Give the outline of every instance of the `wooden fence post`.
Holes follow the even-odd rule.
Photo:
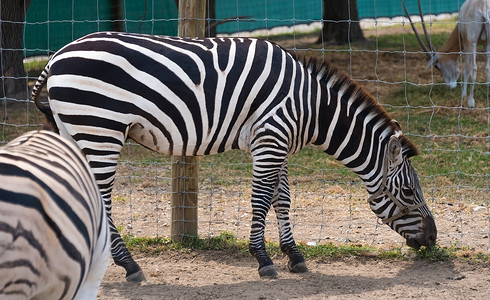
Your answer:
[[[199,158],[186,156],[172,156],[172,185],[171,214],[171,240],[179,242],[186,236],[198,235],[198,180]],[[179,17],[178,34],[181,37],[204,37],[205,31],[205,18],[206,0],[180,0],[178,10]]]

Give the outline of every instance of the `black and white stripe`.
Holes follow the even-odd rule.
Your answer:
[[[361,177],[371,194],[381,187],[383,161],[390,137],[396,136],[397,145],[403,148],[390,164],[387,184],[395,193],[409,183],[417,190],[421,188],[407,159],[417,151],[373,98],[358,85],[329,65],[296,58],[276,44],[264,40],[243,38],[192,39],[109,32],[91,34],[69,44],[56,53],[46,67],[49,107],[40,105],[37,94],[46,78],[40,77],[40,83],[33,92],[33,99],[41,109],[54,118],[61,135],[73,138],[87,156],[110,212],[110,197],[114,181],[117,159],[127,137],[149,148],[164,154],[185,155],[206,155],[237,149],[251,152],[253,159],[253,191],[252,198],[253,216],[249,250],[258,259],[261,276],[275,275],[272,262],[265,252],[264,239],[265,217],[272,205],[276,212],[280,228],[281,247],[290,257],[291,271],[306,271],[303,258],[296,248],[289,222],[289,187],[287,177],[287,157],[310,144],[316,145],[342,162]],[[428,208],[424,206],[388,224],[409,240],[417,240],[420,245],[433,244],[435,237],[435,226]],[[380,194],[370,203],[379,217],[386,218],[399,210],[386,195]],[[132,263],[112,224],[113,254],[116,263],[125,258],[124,266]],[[423,200],[421,192],[419,198],[401,199],[409,206]]]
[[[29,132],[12,141],[0,149],[0,299],[95,299],[110,258],[110,244],[107,217],[95,179],[84,157],[76,145],[49,131]]]

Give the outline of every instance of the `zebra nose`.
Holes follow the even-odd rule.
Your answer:
[[[423,232],[424,230],[423,240],[421,244],[425,246],[433,246],[436,244],[437,234],[437,229],[433,218],[429,218],[425,220],[424,219]]]
[[[429,236],[428,241],[429,245],[431,246],[436,244],[436,236],[437,235],[433,234]]]

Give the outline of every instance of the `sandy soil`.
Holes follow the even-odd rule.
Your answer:
[[[331,299],[375,299],[380,298],[405,299],[412,298],[435,299],[488,299],[490,295],[490,264],[481,265],[473,263],[451,262],[428,263],[411,258],[401,261],[370,258],[352,258],[339,261],[325,260],[307,260],[310,272],[306,274],[292,274],[287,271],[285,257],[273,257],[280,278],[273,280],[260,279],[256,270],[257,264],[254,258],[228,254],[218,251],[194,251],[190,253],[171,251],[156,256],[136,254],[135,258],[145,272],[148,281],[142,285],[136,285],[125,282],[123,269],[111,264],[102,285],[99,299]],[[344,186],[330,186],[325,190],[310,189],[307,193],[300,183],[293,186],[294,201],[292,214],[294,218],[294,233],[297,241],[342,244],[346,241],[383,248],[392,249],[403,245],[403,238],[385,225],[377,225],[376,218],[365,202],[365,194],[350,193]],[[225,230],[231,232],[241,239],[248,239],[251,217],[248,188],[238,186],[225,191],[220,189],[211,194],[205,189],[201,190],[199,210],[199,232],[202,237],[216,235]],[[488,253],[488,214],[486,210],[475,210],[476,205],[468,204],[456,205],[444,202],[442,196],[437,196],[431,204],[431,209],[435,216],[439,232],[438,245],[446,247],[459,243],[469,247],[469,255],[474,249]],[[170,236],[170,208],[168,191],[160,190],[156,194],[144,193],[136,186],[131,200],[115,202],[113,209],[116,224],[123,225],[123,232],[140,236]],[[277,242],[277,228],[275,215],[272,211],[267,217],[266,238]],[[124,188],[119,187],[117,195],[125,198]]]
[[[189,254],[178,252],[167,252],[155,257],[136,256],[137,260],[146,271],[148,281],[140,285],[125,283],[123,270],[112,264],[109,268],[99,294],[99,299],[321,299],[407,299],[411,298],[426,299],[490,299],[490,264],[483,265],[472,263],[450,262],[441,262],[433,263],[415,260],[398,261],[363,258],[355,258],[338,261],[325,261],[317,260],[307,261],[310,272],[303,274],[292,274],[287,271],[285,257],[274,258],[279,275],[277,279],[260,279],[256,270],[256,261],[251,257],[235,256],[215,251],[211,252],[193,252]]]

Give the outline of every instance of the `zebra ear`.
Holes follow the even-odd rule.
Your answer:
[[[392,136],[389,141],[387,155],[388,153],[390,163],[390,167],[395,167],[402,163],[402,147],[401,143],[397,137],[396,136]]]

